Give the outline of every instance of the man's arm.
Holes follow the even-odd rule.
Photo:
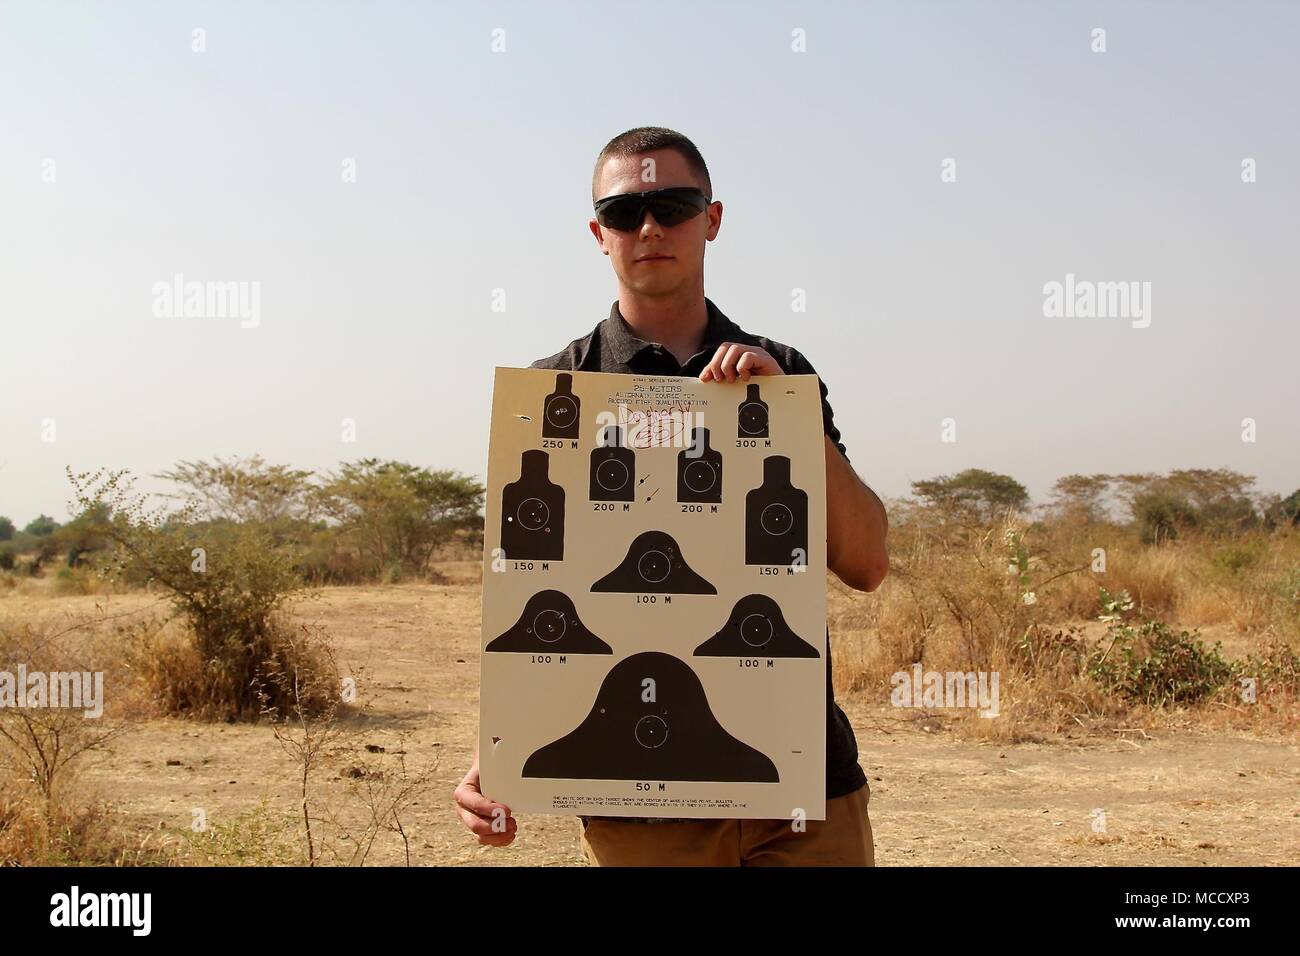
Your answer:
[[[866,592],[874,591],[885,577],[889,567],[886,543],[888,524],[886,510],[877,495],[862,482],[828,434],[824,439],[826,465],[827,565],[848,586]]]

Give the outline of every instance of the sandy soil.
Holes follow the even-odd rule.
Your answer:
[[[1300,743],[1293,737],[1148,732],[1149,739],[1058,738],[1026,745],[979,742],[903,719],[887,707],[854,696],[840,701],[854,725],[872,791],[871,812],[879,865],[1001,865],[1034,864],[1135,865],[1293,865],[1300,861]],[[316,794],[345,821],[361,821],[364,804],[351,794],[356,767],[391,759],[401,734],[406,734],[406,761],[413,771],[433,764],[432,782],[403,818],[413,863],[425,865],[583,865],[576,818],[525,815],[515,844],[505,850],[479,847],[454,816],[450,794],[470,763],[477,722],[480,590],[469,576],[461,584],[326,589],[300,607],[298,614],[327,626],[344,666],[363,666],[367,712],[349,723],[350,750],[334,754],[319,771]],[[186,830],[198,806],[212,823],[229,822],[268,797],[286,819],[297,812],[295,767],[267,727],[158,719],[136,722],[109,754],[87,757],[83,777],[141,831]],[[0,596],[0,613],[55,620],[90,611],[104,598],[12,595]],[[400,864],[406,859],[402,839],[387,832],[377,838],[367,863]],[[150,599],[130,594],[110,599],[114,614],[145,605]],[[1105,813],[1105,833],[1093,832],[1095,810]]]

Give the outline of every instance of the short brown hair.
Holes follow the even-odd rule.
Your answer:
[[[706,196],[712,201],[711,179],[705,162],[697,147],[684,135],[673,130],[660,127],[638,127],[624,132],[610,140],[601,151],[597,158],[592,178],[592,194],[593,204],[599,197],[597,193],[601,171],[606,161],[613,156],[635,156],[658,150],[670,149],[675,150],[685,159],[690,169],[702,183]]]

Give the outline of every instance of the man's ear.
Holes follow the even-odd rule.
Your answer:
[[[606,247],[602,228],[596,219],[592,218],[589,222],[589,227],[599,246],[605,255],[610,255]]]
[[[711,241],[716,237],[720,229],[723,211],[723,204],[719,201],[712,202],[706,212],[709,217],[709,226],[706,236],[706,240]]]

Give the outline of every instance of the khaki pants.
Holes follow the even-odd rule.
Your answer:
[[[874,866],[874,847],[868,814],[869,788],[866,784],[855,792],[826,801],[826,821],[806,821],[804,833],[795,831],[791,820],[761,820],[731,819],[655,824],[592,818],[582,829],[580,842],[588,864],[595,866]]]

